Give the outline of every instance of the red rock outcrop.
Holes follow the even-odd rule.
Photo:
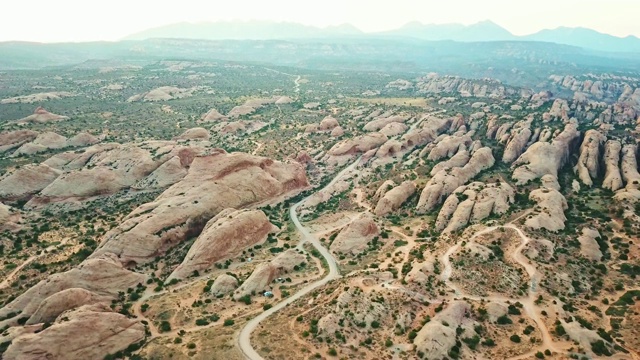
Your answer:
[[[202,232],[190,248],[182,263],[178,266],[168,278],[168,280],[175,278],[181,279],[189,276],[195,271],[200,272],[213,266],[216,262],[236,256],[246,249],[266,241],[268,234],[279,229],[272,224],[261,210],[243,210],[227,209],[222,211],[208,222]]]
[[[358,255],[368,247],[367,243],[379,234],[379,229],[371,217],[365,214],[363,214],[342,229],[329,248],[335,253]]]
[[[144,263],[163,253],[169,248],[191,236],[200,233],[207,222],[225,208],[241,208],[284,195],[295,193],[308,186],[305,171],[299,163],[281,163],[266,158],[240,153],[228,154],[221,150],[217,153],[195,158],[189,169],[188,173],[183,179],[166,190],[153,202],[142,205],[125,218],[123,223],[106,234],[101,245],[93,256],[103,253],[115,253],[123,263]]]

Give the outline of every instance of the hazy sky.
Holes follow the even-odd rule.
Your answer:
[[[249,20],[253,19],[297,22],[318,26],[324,26],[350,23],[367,32],[392,29],[411,21],[419,21],[425,23],[458,23],[469,24],[489,19],[518,35],[530,34],[544,28],[554,28],[560,26],[582,26],[619,36],[633,35],[640,36],[640,0],[437,0],[257,0],[179,0],[175,1],[143,0],[18,0],[4,3],[0,12],[0,40],[57,41],[117,40],[131,33],[166,24],[185,21],[191,22],[225,20]]]

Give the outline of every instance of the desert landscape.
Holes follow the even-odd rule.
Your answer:
[[[412,42],[379,40],[204,40],[163,38],[115,43],[101,59],[54,58],[56,48],[33,51],[32,63],[52,64],[21,69],[8,57],[0,62],[0,359],[56,359],[640,359],[640,176],[638,164],[640,136],[640,62],[629,55],[584,52],[573,46],[519,39],[471,43],[423,40],[434,56],[421,55]],[[19,60],[19,48],[0,44]],[[69,47],[84,55],[83,43]]]

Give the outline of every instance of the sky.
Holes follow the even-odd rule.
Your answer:
[[[562,26],[591,28],[598,31],[618,36],[634,35],[640,37],[640,22],[636,19],[640,11],[640,0],[435,0],[232,0],[223,2],[218,0],[181,0],[175,1],[147,0],[20,0],[3,4],[0,13],[0,41],[78,42],[100,40],[115,41],[135,32],[176,22],[194,22],[232,20],[266,20],[295,22],[321,27],[349,23],[366,32],[389,30],[413,21],[425,23],[461,23],[467,25],[490,19],[518,36],[536,32],[542,29]]]

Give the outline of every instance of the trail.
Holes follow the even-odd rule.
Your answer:
[[[3,289],[9,286],[11,282],[17,274],[22,269],[37,259],[47,254],[53,250],[58,246],[65,245],[69,239],[65,239],[58,244],[50,246],[46,248],[38,255],[33,255],[28,258],[21,264],[17,267],[10,273],[6,277],[0,284],[0,289]]]
[[[511,224],[506,225],[489,227],[474,234],[468,241],[469,242],[481,235],[489,233],[500,228],[506,228],[514,230],[518,234],[522,241],[520,245],[515,249],[511,255],[514,261],[523,267],[526,271],[530,279],[530,283],[527,297],[518,299],[496,296],[483,297],[463,294],[462,291],[450,282],[452,271],[450,256],[460,249],[460,243],[458,243],[448,249],[441,258],[441,262],[445,267],[441,275],[442,280],[454,291],[456,297],[463,297],[477,301],[486,301],[506,303],[507,301],[512,302],[520,301],[527,316],[531,318],[536,324],[542,335],[542,344],[530,352],[509,359],[513,360],[530,358],[540,349],[548,349],[555,352],[563,352],[554,343],[548,328],[540,316],[534,303],[539,275],[535,266],[532,265],[522,253],[525,246],[531,241],[529,237],[524,234],[521,229]]]
[[[299,206],[305,202],[313,194],[308,197],[293,205],[290,209],[290,218],[302,236],[297,248],[302,249],[303,244],[307,242],[312,244],[320,253],[328,264],[329,271],[327,276],[315,282],[311,283],[294,294],[275,305],[270,309],[261,313],[247,323],[241,331],[238,340],[239,347],[246,359],[257,360],[263,359],[253,347],[250,342],[251,333],[256,329],[261,322],[273,314],[306,295],[316,289],[341,276],[335,259],[328,249],[323,246],[318,239],[311,234],[309,230],[300,223],[296,212]],[[352,170],[360,163],[361,156],[356,161],[337,174],[333,179],[325,188],[330,187],[348,172]]]

